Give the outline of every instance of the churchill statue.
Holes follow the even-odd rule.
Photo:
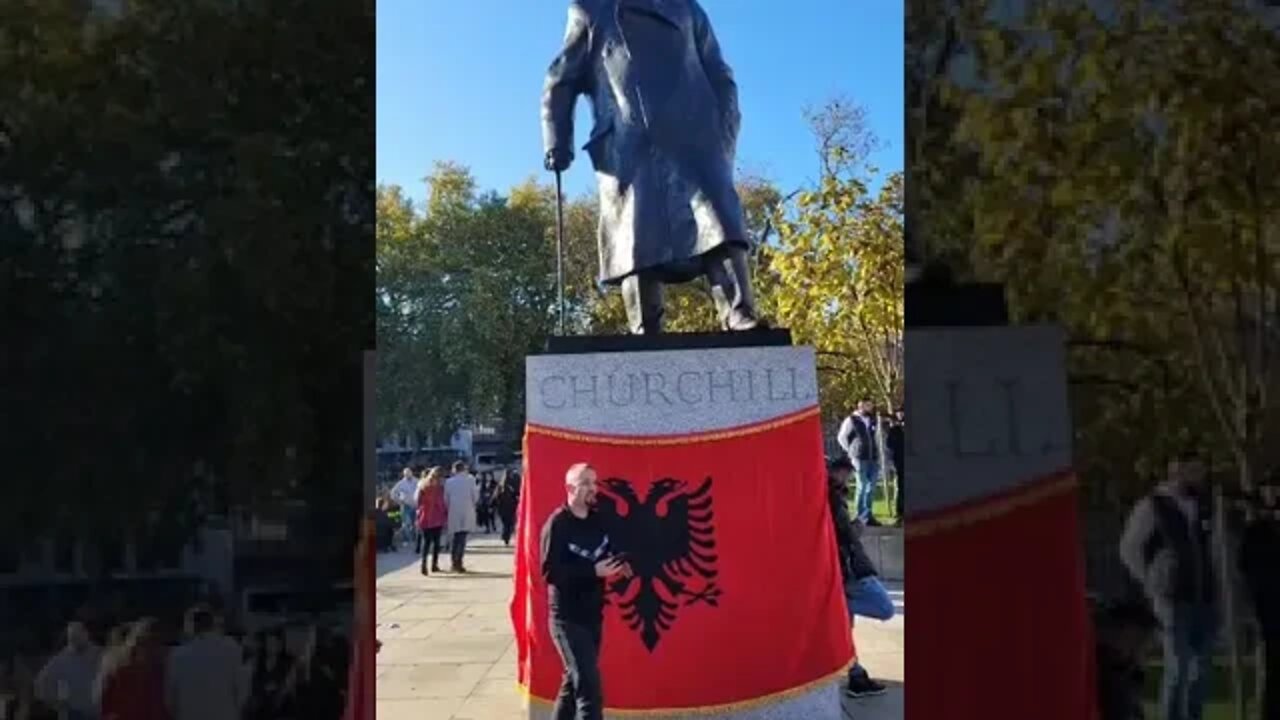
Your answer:
[[[546,169],[561,173],[574,161],[574,108],[579,95],[590,98],[595,123],[584,146],[597,175],[600,219],[598,237],[601,283],[621,286],[630,329],[636,335],[662,332],[664,285],[707,277],[722,327],[730,331],[751,330],[760,324],[752,296],[747,259],[751,246],[742,206],[732,178],[741,116],[734,77],[724,58],[706,13],[696,0],[572,0],[562,49],[549,67],[542,100],[542,122]]]

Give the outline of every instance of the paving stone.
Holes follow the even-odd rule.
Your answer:
[[[549,714],[545,708],[530,713],[516,685],[516,650],[510,622],[511,551],[494,538],[483,537],[472,540],[467,567],[478,572],[464,576],[442,574],[423,577],[411,552],[379,556],[377,597],[378,635],[383,644],[376,660],[378,720],[540,720]],[[884,623],[859,618],[855,634],[860,656],[874,677],[891,685],[885,696],[860,700],[844,699],[846,714],[859,720],[899,720],[903,719],[904,614]],[[901,584],[887,583],[895,593]]]

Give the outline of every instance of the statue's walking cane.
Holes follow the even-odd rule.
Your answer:
[[[562,180],[561,170],[555,170],[556,208],[556,222],[557,282],[559,325],[559,336],[566,336],[566,315],[564,269],[564,230]]]

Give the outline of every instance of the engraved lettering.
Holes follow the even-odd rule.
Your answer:
[[[571,376],[570,380],[572,385],[573,405],[576,408],[584,406],[579,400],[584,397],[589,399],[588,407],[600,407],[598,392],[598,376],[592,375],[590,376]],[[580,380],[585,380],[585,383],[580,383]]]
[[[608,378],[608,394],[610,404],[617,407],[624,407],[628,406],[634,402],[636,394],[635,389],[635,376],[630,374],[625,376],[627,394],[625,399],[620,399],[617,390],[617,385],[619,384],[620,376],[612,374]]]
[[[559,383],[562,387],[566,382],[565,377],[553,375],[544,378],[540,384],[540,393],[543,407],[550,409],[562,409],[566,407],[567,401],[563,399],[563,395],[558,393],[553,393],[549,387],[553,383]],[[558,404],[552,401],[553,396],[561,399]]]
[[[797,370],[794,366],[787,369],[790,380],[791,399],[797,399],[800,397],[799,390],[799,383]]]
[[[726,373],[727,377],[727,382],[717,382],[716,376],[717,372],[708,370],[707,372],[708,382],[708,401],[714,405],[717,401],[716,390],[727,390],[730,394],[732,400],[733,384],[733,378],[732,373]]]
[[[653,405],[653,395],[658,394],[668,406],[673,404],[670,398],[666,393],[666,377],[660,374],[656,374],[645,373],[646,404]]]
[[[994,440],[989,440],[986,450],[968,450],[964,448],[962,436],[963,424],[961,414],[961,383],[954,381],[947,383],[948,409],[948,415],[955,456],[960,458],[973,457],[990,457],[996,455],[996,444]]]
[[[699,382],[701,378],[700,374],[695,372],[682,372],[677,379],[677,393],[681,401],[687,404],[696,404],[702,402],[703,398],[701,394],[694,392],[696,388],[695,383]]]
[[[793,399],[793,396],[779,395],[776,391],[778,385],[775,381],[773,367],[765,369],[767,385],[767,399],[774,402],[783,401]]]

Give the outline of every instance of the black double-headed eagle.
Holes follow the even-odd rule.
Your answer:
[[[670,629],[680,608],[700,602],[717,608],[720,591],[715,582],[718,572],[711,489],[713,480],[708,477],[695,489],[689,490],[687,483],[671,478],[662,478],[650,485],[642,501],[630,482],[619,478],[607,478],[597,499],[597,510],[605,524],[613,551],[624,554],[633,571],[632,577],[615,580],[608,585],[611,602],[616,604],[629,628],[638,632],[645,647],[652,653],[663,634]]]

